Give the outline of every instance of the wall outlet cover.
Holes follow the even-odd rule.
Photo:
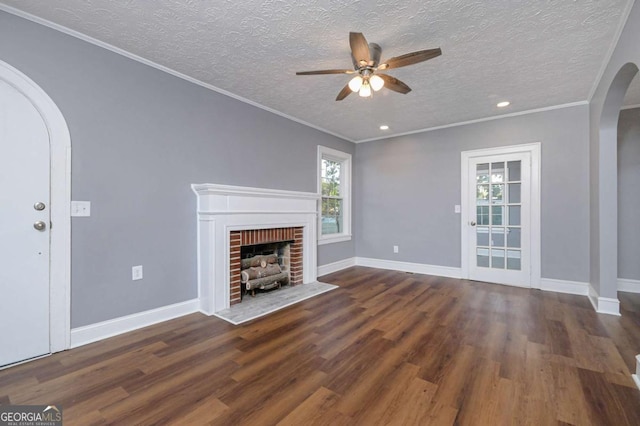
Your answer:
[[[89,217],[90,215],[91,201],[71,201],[71,217]]]
[[[141,265],[137,265],[139,266],[133,266],[132,269],[132,280],[141,280],[143,277],[143,266]]]

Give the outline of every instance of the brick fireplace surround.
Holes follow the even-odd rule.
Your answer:
[[[316,193],[300,192],[210,184],[193,184],[192,189],[197,194],[198,276],[198,291],[201,311],[206,314],[213,315],[230,307],[232,300],[236,303],[240,296],[240,247],[244,240],[249,244],[258,244],[276,241],[294,241],[290,248],[291,262],[291,282],[295,284],[315,282],[317,277],[317,235],[318,223],[317,204],[320,196]],[[294,255],[302,258],[294,260]]]
[[[277,242],[291,241],[288,263],[290,274],[290,282],[292,286],[303,282],[303,237],[304,229],[301,227],[291,227],[287,228],[280,228],[253,230],[230,231],[230,305],[241,302],[241,275],[240,277],[241,250],[242,246],[263,244]]]

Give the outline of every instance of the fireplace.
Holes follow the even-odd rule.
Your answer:
[[[228,308],[241,300],[241,270],[242,246],[254,246],[279,242],[289,242],[289,263],[287,267],[290,283],[295,285],[315,282],[317,275],[317,210],[318,194],[312,193],[209,184],[193,184],[192,188],[197,196],[198,276],[200,311],[210,315]]]

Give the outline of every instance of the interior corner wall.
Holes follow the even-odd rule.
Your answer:
[[[355,154],[353,144],[215,92],[52,29],[0,11],[0,58],[33,79],[56,103],[68,123],[72,141],[72,199],[91,201],[91,217],[72,219],[71,327],[81,326],[197,298],[196,243],[196,198],[189,185],[193,183],[212,183],[316,192],[317,144]],[[355,242],[319,246],[318,265],[354,257]],[[132,282],[130,268],[135,265],[144,265],[144,280]]]
[[[591,185],[590,200],[590,264],[591,268],[590,283],[600,297],[617,298],[617,258],[611,258],[611,252],[617,252],[617,241],[607,241],[611,236],[607,228],[617,216],[617,202],[613,209],[608,208],[606,190],[613,189],[610,181],[617,179],[617,174],[609,171],[607,165],[613,162],[608,158],[616,154],[616,138],[613,139],[613,147],[605,146],[601,140],[601,132],[615,131],[615,129],[601,129],[601,121],[607,98],[614,81],[623,68],[630,70],[629,64],[634,64],[635,68],[640,67],[640,2],[634,2],[619,39],[606,66],[589,103],[590,115],[589,123],[590,127],[590,179]],[[624,79],[629,81],[634,77],[630,75]]]
[[[640,108],[621,110],[619,118],[618,131],[618,278],[633,280],[640,280],[640,236],[640,226],[638,226],[638,214],[640,207]]]
[[[357,144],[356,149],[356,208],[358,212],[356,251],[358,257],[363,257],[449,267],[461,267],[461,215],[454,213],[454,206],[461,204],[461,151],[537,142],[541,142],[541,273],[544,278],[584,282],[589,281],[589,222],[588,105],[581,105],[437,130],[379,141]],[[399,245],[399,254],[393,254],[393,245]]]

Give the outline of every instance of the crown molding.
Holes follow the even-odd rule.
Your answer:
[[[4,4],[0,3],[0,10],[19,17],[50,28],[89,43],[105,49],[130,59],[167,73],[176,77],[234,99],[306,126],[349,142],[355,143],[355,141],[343,135],[323,128],[256,102],[212,85],[137,55],[115,46],[69,28]]]
[[[631,11],[636,0],[629,0],[625,9],[623,10],[619,24],[611,44],[605,56],[605,58],[602,64],[587,98],[590,103],[594,95],[614,52],[626,24]]]
[[[417,134],[438,130],[461,126],[512,117],[531,114],[548,111],[585,105],[588,105],[588,101],[579,101],[570,103],[534,109],[500,115],[460,122],[422,129],[390,135],[361,140],[355,142],[356,144],[394,138],[402,136]]]

